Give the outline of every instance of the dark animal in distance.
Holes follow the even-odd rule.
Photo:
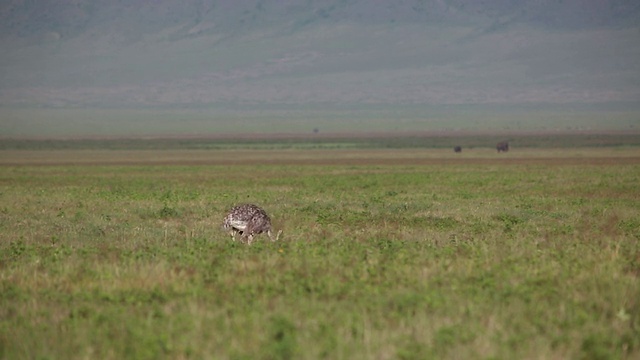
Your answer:
[[[234,241],[237,234],[241,234],[241,240],[245,240],[250,245],[255,235],[263,233],[267,234],[272,242],[278,239],[282,231],[279,231],[275,239],[271,235],[271,219],[263,209],[253,204],[242,204],[232,208],[225,217],[223,221],[223,227],[232,237]]]
[[[505,141],[503,142],[501,142],[497,143],[496,148],[498,152],[508,152],[509,150],[509,143]]]
[[[462,150],[461,146],[455,146],[454,148],[454,152],[459,153],[462,151]]]

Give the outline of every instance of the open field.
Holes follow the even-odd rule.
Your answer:
[[[508,106],[501,105],[411,106],[368,105],[364,108],[348,106],[342,109],[331,110],[322,104],[311,108],[304,107],[296,110],[269,109],[259,105],[252,109],[222,110],[218,108],[188,109],[79,109],[51,108],[29,109],[0,108],[0,136],[15,138],[37,138],[138,137],[196,136],[213,137],[229,135],[236,137],[246,136],[247,132],[271,136],[305,134],[312,135],[315,128],[319,130],[318,135],[344,134],[381,133],[404,133],[447,132],[457,134],[484,132],[541,132],[545,133],[608,132],[640,133],[640,108],[636,100],[623,104],[595,104]]]
[[[262,150],[274,150],[293,149],[297,150],[330,149],[395,149],[414,148],[451,149],[458,144],[466,150],[480,148],[494,148],[497,142],[508,140],[512,147],[521,148],[561,149],[583,147],[640,147],[640,132],[627,130],[602,132],[576,131],[565,132],[543,131],[498,132],[494,131],[463,131],[355,132],[323,133],[319,134],[307,133],[269,133],[223,134],[203,136],[188,136],[178,135],[171,137],[133,137],[55,138],[0,138],[0,150],[194,150],[235,150],[239,149]]]
[[[0,151],[0,358],[92,358],[115,359],[201,358],[258,359],[541,359],[634,359],[640,357],[640,147],[629,143],[623,146],[556,148],[521,147],[502,155],[485,146],[454,155],[450,147],[434,148],[235,149],[205,150],[183,148],[138,150],[125,147],[109,150],[88,147],[20,150],[13,147]],[[241,201],[262,204],[285,234],[274,244],[262,236],[250,246],[231,241],[219,226],[226,210]]]

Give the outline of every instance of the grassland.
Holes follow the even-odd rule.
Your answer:
[[[503,155],[484,147],[454,155],[450,148],[350,149],[203,150],[73,149],[19,150],[12,148],[0,151],[0,358],[92,358],[115,359],[201,358],[232,359],[517,359],[631,359],[640,357],[640,149],[636,146],[598,148],[520,148]],[[265,207],[284,236],[274,244],[262,238],[250,246],[231,241],[220,229],[220,220],[230,205],[252,201]]]
[[[296,150],[365,149],[407,149],[411,148],[451,149],[457,144],[467,150],[493,148],[497,142],[508,140],[512,147],[535,149],[551,149],[555,151],[576,148],[619,148],[640,146],[640,132],[612,130],[605,132],[562,131],[481,132],[473,131],[437,131],[347,132],[312,134],[314,133],[296,133],[224,134],[204,136],[147,137],[142,139],[137,137],[55,138],[0,138],[0,150],[138,150],[279,150],[292,149]]]
[[[393,133],[449,132],[458,136],[467,132],[543,132],[547,135],[557,133],[596,132],[600,133],[613,131],[639,134],[638,121],[640,114],[637,101],[620,104],[596,104],[508,106],[474,105],[445,106],[429,105],[402,106],[368,105],[364,107],[348,106],[332,110],[320,105],[309,107],[285,108],[257,106],[252,109],[225,109],[205,107],[201,109],[72,109],[64,108],[56,109],[0,108],[0,136],[18,138],[59,138],[120,137],[217,136],[221,134],[230,134],[235,138],[247,135],[247,128],[253,134],[312,134],[315,128],[319,131],[318,135],[350,133],[349,137],[363,132]]]

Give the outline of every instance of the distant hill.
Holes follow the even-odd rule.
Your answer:
[[[139,35],[153,33],[174,27],[174,35],[191,35],[212,32],[234,33],[240,30],[258,30],[266,26],[276,26],[293,30],[298,27],[320,22],[399,23],[463,23],[476,20],[497,22],[498,24],[525,23],[537,26],[567,29],[588,28],[606,26],[638,26],[640,3],[634,0],[534,0],[530,1],[508,0],[412,0],[398,1],[374,0],[289,0],[277,1],[251,0],[221,1],[187,0],[179,2],[168,0],[130,0],[126,1],[60,0],[5,0],[0,6],[0,29],[4,37],[26,37],[54,32],[64,37],[74,37],[90,31],[105,31],[111,33],[128,33],[132,41]]]
[[[497,105],[548,104],[631,104],[640,100],[640,1],[548,0],[527,1],[507,0],[416,0],[394,1],[370,0],[291,0],[275,1],[253,0],[220,1],[188,0],[183,1],[161,0],[93,1],[85,0],[5,0],[0,5],[0,116],[3,108],[201,108],[218,109],[251,108],[255,111],[289,108],[341,109],[345,107],[488,104]]]

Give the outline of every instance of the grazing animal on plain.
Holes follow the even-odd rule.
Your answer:
[[[461,146],[455,146],[454,148],[454,152],[459,153],[462,151],[462,150]]]
[[[267,234],[271,241],[277,241],[282,231],[279,231],[275,239],[271,235],[271,219],[263,209],[253,204],[242,204],[232,208],[225,217],[223,221],[223,227],[231,236],[234,241],[237,234],[241,234],[241,240],[245,240],[250,245],[255,235],[263,233]]]
[[[508,152],[509,150],[509,143],[506,141],[502,142],[497,143],[496,148],[498,152]]]

